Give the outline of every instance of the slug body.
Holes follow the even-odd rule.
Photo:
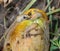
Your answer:
[[[48,26],[48,24],[46,24],[47,20],[47,16],[46,15],[43,11],[36,9],[31,9],[23,13],[23,15],[19,15],[19,18],[18,16],[14,24],[11,28],[10,31],[8,31],[6,39],[4,45],[3,51],[48,51],[49,47],[49,32],[48,29],[49,31]],[[48,32],[47,32],[47,31],[48,31]]]

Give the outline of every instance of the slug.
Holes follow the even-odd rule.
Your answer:
[[[49,51],[49,27],[47,23],[48,19],[44,11],[37,9],[31,8],[33,9],[30,9],[26,11],[21,15],[18,16],[13,24],[13,26],[12,24],[8,32],[7,33],[6,39],[5,39],[3,51]]]

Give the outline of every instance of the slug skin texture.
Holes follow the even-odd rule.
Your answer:
[[[33,9],[28,10],[21,15],[20,15],[17,17],[15,22],[14,25],[13,24],[7,34],[4,44],[4,46],[3,51],[49,51],[49,28],[47,23],[48,19],[44,11],[37,9],[31,8]]]

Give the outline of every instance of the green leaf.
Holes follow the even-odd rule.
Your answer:
[[[54,44],[51,44],[50,51],[52,51],[58,48],[59,47],[52,45]]]

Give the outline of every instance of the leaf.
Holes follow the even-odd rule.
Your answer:
[[[58,48],[59,47],[52,45],[54,44],[51,44],[50,51],[52,51]]]

